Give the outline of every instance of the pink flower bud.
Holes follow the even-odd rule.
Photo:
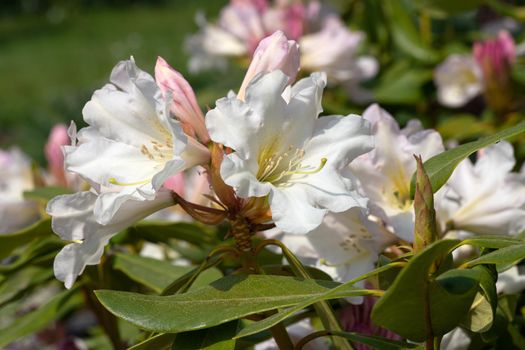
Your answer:
[[[164,186],[165,188],[175,192],[181,196],[182,197],[186,196],[185,195],[185,182],[184,173],[180,172],[180,173],[170,177],[164,182]]]
[[[70,144],[70,138],[69,138],[66,125],[60,124],[56,124],[52,129],[48,138],[48,140],[45,146],[45,154],[48,164],[49,171],[54,178],[57,184],[64,186],[67,186],[67,182],[64,169],[64,156],[62,150],[62,146]]]
[[[155,78],[160,88],[164,94],[171,93],[173,101],[171,108],[172,113],[176,116],[181,123],[185,132],[190,136],[198,138],[202,143],[207,144],[210,139],[204,123],[204,116],[197,102],[195,94],[189,83],[184,78],[180,73],[175,70],[162,58],[158,57],[155,68]]]
[[[299,48],[297,43],[292,40],[288,40],[282,31],[276,31],[276,32],[262,40],[255,51],[251,62],[244,79],[238,94],[239,99],[244,100],[246,88],[252,79],[258,74],[262,72],[270,72],[276,70],[282,70],[289,78],[289,83],[293,82],[299,70]]]

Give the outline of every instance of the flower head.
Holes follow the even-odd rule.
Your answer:
[[[437,210],[438,218],[442,223],[444,229],[452,229],[477,234],[516,234],[525,229],[525,182],[520,174],[512,172],[515,162],[512,146],[508,142],[502,141],[498,143],[478,152],[478,159],[474,165],[468,158],[460,163],[443,189],[443,195]]]
[[[292,88],[287,88],[289,78],[278,69],[273,72],[259,75],[253,79],[246,90],[245,100],[241,101],[233,96],[218,100],[215,108],[207,113],[206,122],[212,140],[231,148],[234,152],[226,156],[222,162],[220,172],[225,183],[233,187],[237,195],[242,198],[268,196],[268,202],[275,225],[286,232],[297,233],[306,233],[319,225],[327,211],[341,212],[355,206],[365,206],[366,200],[353,191],[351,180],[343,175],[343,170],[353,158],[370,150],[372,146],[368,123],[358,116],[331,116],[318,118],[321,109],[321,95],[326,82],[324,74],[315,74],[298,82]]]
[[[152,77],[138,68],[133,60],[119,62],[113,70],[109,83],[96,92],[83,109],[84,120],[91,126],[78,131],[78,144],[64,147],[66,170],[80,175],[96,188],[106,187],[111,190],[98,196],[94,211],[99,223],[107,224],[125,201],[154,199],[156,193],[168,178],[190,167],[207,161],[210,153],[202,144],[184,133],[179,123],[169,115],[170,98],[164,98],[163,93]]]
[[[459,107],[464,105],[483,91],[483,83],[481,71],[472,56],[468,55],[459,55],[455,54],[448,57],[444,62],[437,66],[434,72],[434,81],[438,89],[437,93],[438,101],[443,105],[449,107]]]
[[[0,234],[14,231],[22,228],[30,224],[35,221],[40,217],[37,203],[24,199],[24,192],[34,189],[33,175],[31,169],[31,163],[28,157],[17,148],[13,148],[7,151],[0,150]]]
[[[411,120],[405,128],[401,129],[393,117],[377,105],[372,105],[364,112],[363,117],[371,123],[376,146],[371,152],[356,159],[350,166],[359,181],[360,187],[364,195],[370,199],[369,206],[372,214],[384,222],[387,226],[391,227],[394,233],[404,240],[412,242],[414,229],[414,215],[413,202],[410,196],[410,186],[411,178],[416,169],[416,163],[413,154],[421,155],[426,160],[444,150],[440,135],[435,130],[423,130],[419,121]]]

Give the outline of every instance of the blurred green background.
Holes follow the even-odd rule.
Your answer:
[[[1,2],[0,11],[0,149],[16,143],[36,161],[43,162],[43,147],[52,124],[74,120],[82,126],[81,110],[93,92],[107,81],[112,68],[118,61],[134,55],[137,65],[152,74],[157,56],[162,56],[175,68],[185,75],[198,93],[201,105],[212,105],[216,98],[225,95],[228,89],[239,84],[242,78],[242,70],[233,65],[223,72],[210,72],[197,75],[187,75],[187,57],[183,49],[184,38],[197,30],[195,15],[201,9],[209,18],[215,18],[219,10],[228,0],[210,0],[188,1],[182,0],[158,1],[60,1],[18,0]]]

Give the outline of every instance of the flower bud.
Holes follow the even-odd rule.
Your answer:
[[[197,102],[195,94],[189,83],[184,78],[180,73],[175,70],[162,58],[158,57],[155,69],[155,80],[165,95],[168,92],[172,94],[173,103],[171,106],[171,110],[180,121],[185,132],[190,136],[196,136],[202,143],[207,144],[209,141],[209,136],[204,123],[204,116]]]
[[[516,54],[514,41],[507,31],[501,31],[497,38],[475,43],[473,47],[473,55],[482,71],[485,85],[485,98],[488,104],[497,111],[505,111],[511,104],[509,100],[511,97],[510,74],[511,66],[515,60]]]
[[[298,45],[295,41],[287,39],[283,32],[278,31],[262,40],[255,51],[251,62],[244,79],[238,94],[239,99],[244,100],[247,86],[256,75],[262,72],[270,72],[276,70],[282,70],[289,78],[289,83],[293,82],[299,70],[299,49]]]
[[[64,186],[67,186],[67,181],[64,169],[64,156],[62,150],[62,146],[71,144],[66,125],[60,124],[56,124],[52,129],[45,147],[45,154],[50,172],[57,184]]]

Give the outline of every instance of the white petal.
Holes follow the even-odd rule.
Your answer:
[[[244,161],[235,153],[225,156],[221,165],[221,176],[226,184],[233,187],[237,195],[242,198],[267,196],[273,186],[267,183],[262,183],[258,181],[254,174],[257,174],[257,164],[253,161]]]
[[[328,209],[316,208],[308,197],[307,192],[298,186],[291,186],[283,188],[275,188],[270,193],[269,200],[269,204],[272,211],[272,217],[276,226],[280,229],[288,233],[301,234],[307,233],[320,225]]]

